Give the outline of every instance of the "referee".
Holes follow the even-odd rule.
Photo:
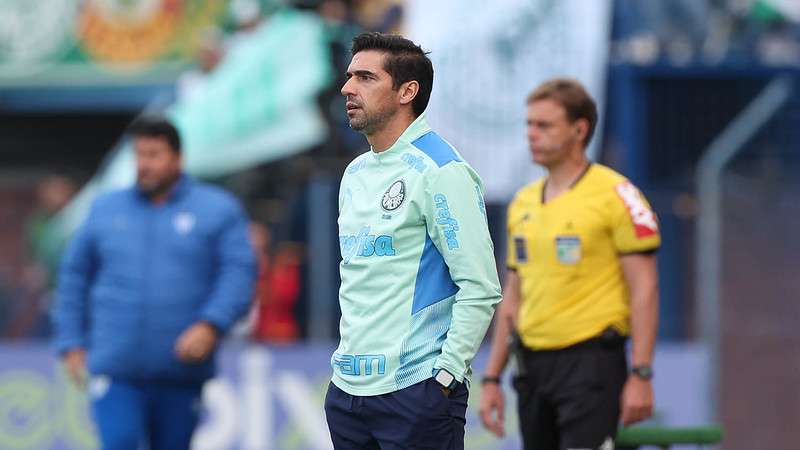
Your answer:
[[[504,435],[504,397],[498,381],[511,353],[517,358],[519,373],[513,378],[525,450],[580,449],[612,449],[620,419],[625,426],[653,415],[652,364],[658,317],[657,273],[655,253],[661,243],[656,217],[639,190],[619,173],[587,159],[585,152],[598,120],[595,102],[577,81],[557,78],[538,86],[527,99],[527,136],[533,160],[547,169],[547,176],[519,190],[508,209],[508,273],[505,280],[504,298],[497,315],[489,363],[484,375],[480,412],[483,425],[498,436]],[[628,370],[624,345],[630,335],[632,343],[632,368]]]

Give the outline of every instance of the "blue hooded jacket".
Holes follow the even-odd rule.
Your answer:
[[[177,339],[183,331],[199,320],[209,321],[223,334],[248,310],[252,299],[256,274],[256,261],[247,235],[248,219],[236,199],[221,189],[195,181],[184,175],[176,184],[168,200],[157,206],[135,187],[103,195],[94,202],[88,217],[70,243],[62,260],[53,312],[56,349],[60,354],[77,347],[88,350],[88,372],[131,380],[160,380],[180,382],[202,382],[214,375],[213,356],[200,364],[188,364],[178,360],[174,348]]]

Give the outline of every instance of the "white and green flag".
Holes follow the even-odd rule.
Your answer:
[[[535,86],[550,78],[567,77],[579,79],[598,102],[601,112],[605,89],[612,4],[611,0],[498,0],[488,3],[481,0],[408,0],[406,26],[409,37],[430,52],[435,72],[434,85],[427,116],[432,127],[457,148],[484,180],[487,201],[508,202],[517,189],[541,175],[541,169],[532,165],[525,132],[526,97]],[[595,135],[593,143],[600,142],[601,136]],[[594,146],[588,151],[594,155]]]

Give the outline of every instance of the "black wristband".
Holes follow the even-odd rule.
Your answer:
[[[481,385],[488,384],[497,384],[499,385],[501,381],[500,377],[494,376],[484,376],[481,381]]]
[[[630,373],[645,381],[648,381],[652,379],[654,374],[651,365],[638,365],[640,366],[635,366],[631,369]]]

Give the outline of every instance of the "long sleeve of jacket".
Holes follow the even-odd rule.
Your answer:
[[[219,235],[216,241],[218,260],[218,268],[212,292],[201,314],[201,318],[210,322],[221,331],[225,332],[241,317],[248,311],[253,297],[256,278],[256,260],[248,236],[248,222],[246,216],[238,204],[234,204],[229,213],[228,224]]]
[[[469,375],[470,364],[480,345],[491,321],[496,305],[501,299],[500,288],[493,251],[493,246],[488,229],[481,182],[478,176],[465,164],[451,163],[441,168],[439,172],[430,178],[426,191],[427,201],[424,214],[426,221],[428,234],[447,265],[451,278],[458,288],[455,298],[450,328],[434,368],[443,368],[449,371],[460,381]]]
[[[87,343],[87,324],[89,291],[97,266],[93,228],[92,213],[88,217],[71,240],[62,258],[59,272],[54,305],[51,314],[54,327],[54,345],[57,352],[62,353],[74,348],[85,348]]]

